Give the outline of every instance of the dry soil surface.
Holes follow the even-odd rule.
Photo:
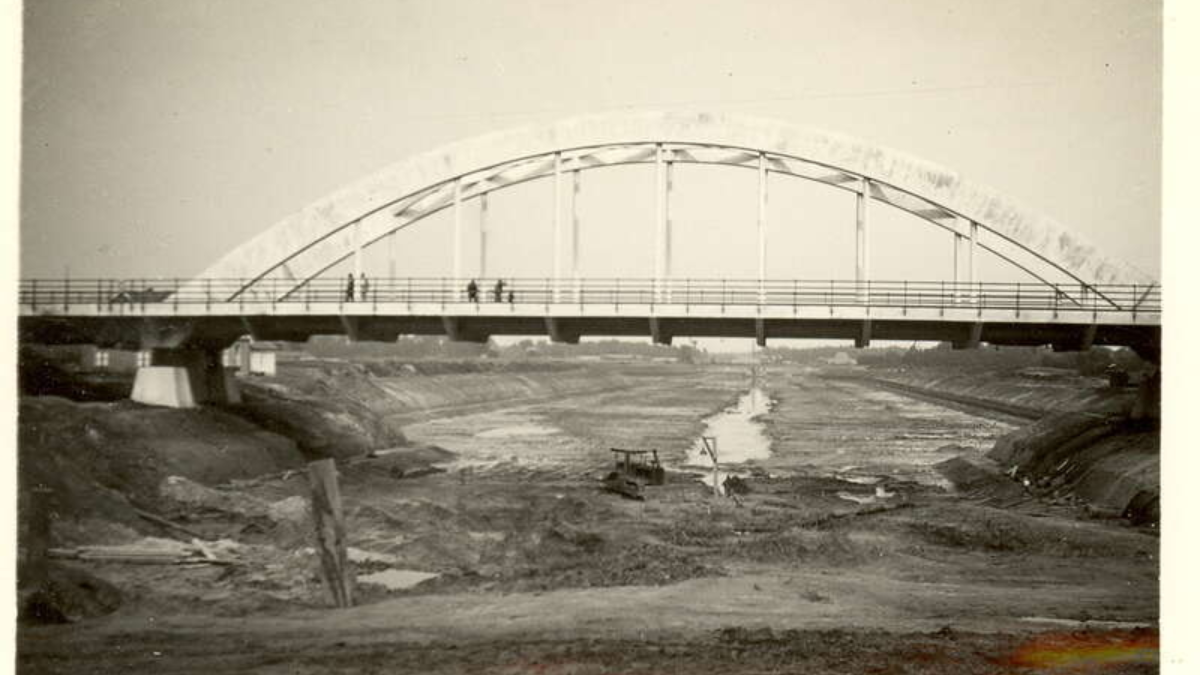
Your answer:
[[[404,427],[409,439],[447,450],[401,450],[341,466],[350,545],[358,552],[359,607],[330,610],[307,535],[304,476],[287,475],[224,487],[220,506],[172,514],[228,542],[224,551],[244,564],[226,568],[93,565],[90,570],[123,590],[127,602],[113,615],[65,626],[23,626],[18,637],[21,672],[292,673],[351,672],[524,673],[694,672],[919,673],[1109,672],[1157,672],[1158,537],[1152,532],[1054,507],[1001,510],[949,492],[930,466],[949,457],[948,442],[983,452],[1012,425],[857,385],[828,382],[811,373],[776,371],[760,382],[777,401],[765,424],[774,444],[772,458],[746,469],[751,492],[737,499],[717,498],[680,465],[707,416],[734,401],[751,383],[740,369],[685,369],[625,389],[453,413]],[[666,485],[649,488],[646,501],[631,501],[599,489],[610,446],[658,447],[671,471]],[[390,589],[364,580],[387,569],[434,573],[439,576],[407,589]]]

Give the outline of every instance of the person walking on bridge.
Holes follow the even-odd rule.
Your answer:
[[[499,303],[503,301],[504,294],[503,294],[505,283],[502,279],[498,279],[495,285],[494,290],[494,301]]]
[[[350,302],[354,302],[355,280],[353,274],[348,273],[345,291],[345,301]]]
[[[478,286],[475,280],[471,279],[467,285],[467,297],[469,302],[478,303]]]

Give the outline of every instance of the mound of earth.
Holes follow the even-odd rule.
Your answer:
[[[319,379],[306,379],[304,387],[276,382],[267,383],[241,382],[243,404],[235,408],[241,415],[263,427],[293,440],[306,459],[343,458],[363,455],[375,450],[405,445],[406,439],[402,433],[385,422],[381,415],[362,402],[346,395],[339,387]]]
[[[266,431],[228,412],[210,408],[184,410],[145,406],[127,401],[111,403],[81,403],[54,397],[24,397],[19,404],[19,472],[23,495],[31,486],[42,485],[52,489],[56,518],[55,535],[94,528],[73,526],[85,521],[103,521],[135,528],[142,524],[133,507],[154,511],[160,506],[159,484],[169,475],[183,476],[202,483],[214,483],[260,475],[302,465],[304,459],[290,440]]]
[[[1138,524],[1155,526],[1159,519],[1160,471],[1159,434],[1120,416],[1106,416],[1083,412],[1063,412],[1049,415],[1029,426],[1014,431],[998,440],[985,458],[962,457],[944,463],[937,468],[961,489],[1007,500],[1020,498],[1019,491],[1052,499],[1082,502],[1095,512],[1127,518]],[[1023,485],[1023,490],[1002,490],[997,481],[1001,474]]]

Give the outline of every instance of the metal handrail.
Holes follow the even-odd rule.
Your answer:
[[[209,309],[222,305],[252,306],[260,303],[276,306],[351,305],[366,303],[378,306],[390,303],[417,304],[510,303],[523,304],[627,305],[738,306],[947,308],[976,307],[983,309],[1038,311],[1136,312],[1143,315],[1161,312],[1161,285],[1111,284],[1074,287],[1002,282],[960,282],[897,280],[830,280],[686,279],[656,280],[648,278],[509,278],[497,298],[494,278],[476,281],[478,292],[474,302],[467,295],[468,278],[369,277],[366,293],[357,279],[352,289],[344,279],[330,278],[314,279],[291,293],[292,285],[264,279],[250,285],[247,279],[92,279],[76,277],[69,279],[24,279],[19,282],[18,303],[35,311],[69,313],[76,307],[111,313],[128,313],[166,304],[176,309],[199,305]]]

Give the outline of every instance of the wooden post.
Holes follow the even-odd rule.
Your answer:
[[[317,536],[317,549],[321,559],[323,573],[335,604],[339,609],[353,606],[354,575],[348,564],[345,536],[345,530],[335,463],[332,458],[309,462],[309,480],[312,493],[312,513]]]
[[[43,486],[37,486],[30,491],[28,528],[26,542],[26,571],[29,587],[40,590],[48,580],[47,559],[47,552],[50,546],[51,532],[51,516],[53,491]]]
[[[716,437],[706,436],[701,437],[705,452],[711,457],[713,464],[713,486],[714,496],[721,497],[722,491],[719,481],[719,466],[717,446],[717,441]]]

